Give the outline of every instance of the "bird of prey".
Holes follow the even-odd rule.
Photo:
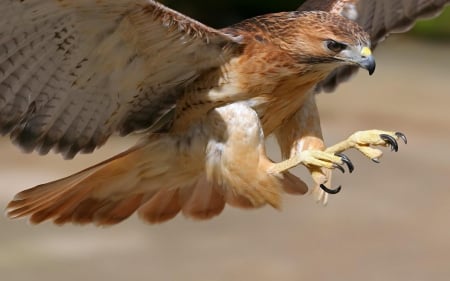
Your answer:
[[[375,146],[389,146],[394,150],[398,150],[398,141],[407,137],[398,132],[376,130],[358,131],[339,143],[328,147],[324,146],[315,99],[316,92],[330,91],[360,68],[375,72],[373,48],[390,33],[406,31],[416,19],[437,14],[450,0],[307,0],[298,10],[258,16],[222,29],[214,29],[152,0],[1,0],[0,8],[0,131],[26,152],[37,151],[43,155],[53,150],[70,159],[80,152],[88,153],[105,143],[112,134],[142,133],[142,140],[130,149],[103,162],[73,175],[20,192],[6,208],[10,218],[27,217],[34,223],[50,220],[57,224],[67,223],[109,225],[122,221],[135,212],[145,221],[155,223],[166,221],[181,213],[190,218],[208,219],[221,213],[226,204],[244,208],[255,208],[268,204],[278,209],[282,193],[303,194],[309,189],[306,184],[287,170],[301,164],[309,170],[316,185],[313,189],[320,200],[325,201],[328,194],[340,191],[329,186],[331,170],[353,169],[352,163],[342,152],[353,147],[375,162],[383,153]],[[276,164],[266,156],[264,140],[270,134],[275,135],[285,160]]]

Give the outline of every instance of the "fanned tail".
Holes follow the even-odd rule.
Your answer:
[[[7,207],[7,216],[11,218],[29,217],[30,222],[35,224],[50,220],[59,225],[67,223],[82,224],[92,223],[105,226],[119,223],[137,211],[140,218],[150,223],[159,223],[169,220],[181,212],[184,216],[195,219],[209,219],[220,214],[226,205],[243,208],[253,208],[262,206],[268,203],[278,208],[281,190],[293,194],[304,194],[307,186],[294,176],[288,173],[276,176],[268,174],[258,168],[260,176],[249,174],[244,182],[239,174],[231,175],[233,187],[209,180],[204,168],[204,164],[197,154],[192,156],[190,165],[178,165],[183,161],[175,149],[175,141],[167,138],[155,138],[151,141],[137,146],[108,160],[65,178],[37,186],[18,193]],[[251,183],[252,177],[260,178],[259,182]],[[262,162],[269,166],[270,162]]]

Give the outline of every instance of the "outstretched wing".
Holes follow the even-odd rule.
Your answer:
[[[400,1],[384,0],[307,0],[298,10],[323,10],[341,14],[357,22],[370,34],[373,48],[386,38],[390,33],[396,33],[405,32],[411,28],[417,19],[431,17],[435,16],[443,9],[445,5],[450,3],[450,0],[404,0]],[[342,82],[347,80],[358,71],[358,67],[349,66],[345,66],[337,69],[321,83],[317,87],[317,91],[331,92]]]
[[[0,0],[0,131],[2,135],[10,134],[13,141],[28,151],[36,150],[44,154],[53,148],[70,158],[80,151],[89,152],[105,142],[110,135],[117,131],[124,134],[150,127],[170,110],[186,85],[204,72],[219,66],[230,57],[239,44],[238,39],[195,21],[152,0],[105,0],[101,1],[83,0]]]

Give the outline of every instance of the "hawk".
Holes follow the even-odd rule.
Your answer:
[[[356,132],[341,142],[326,148],[323,141],[315,96],[320,91],[330,91],[360,68],[375,72],[375,62],[371,50],[390,33],[405,31],[418,18],[436,15],[450,0],[406,0],[398,2],[387,0],[307,0],[298,10],[258,16],[222,29],[211,28],[152,0],[1,0],[0,6],[0,131],[26,152],[36,151],[43,155],[53,150],[70,159],[80,152],[88,153],[105,143],[112,134],[142,133],[142,140],[130,149],[110,159],[68,177],[19,192],[6,208],[9,218],[28,217],[33,224],[51,219],[56,224],[69,223],[107,225],[116,224],[136,212],[145,222],[156,223],[166,221],[181,213],[190,218],[207,219],[220,214],[226,205],[245,208],[255,208],[268,204],[278,209],[282,193],[303,194],[309,189],[306,184],[287,170],[301,164],[309,170],[316,185],[314,189],[318,199],[325,202],[328,194],[340,191],[329,187],[331,170],[353,170],[353,164],[342,152],[353,147],[375,162],[383,153],[375,146],[389,146],[394,150],[398,150],[398,140],[407,138],[399,132],[372,130]],[[276,164],[266,156],[264,140],[270,134],[275,135],[285,160]]]

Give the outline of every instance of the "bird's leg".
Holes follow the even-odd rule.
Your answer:
[[[325,168],[330,169],[338,169],[343,172],[345,171],[342,165],[346,164],[348,166],[349,170],[353,171],[353,165],[347,156],[340,154],[335,154],[331,152],[314,149],[307,149],[309,150],[304,150],[299,154],[295,155],[288,159],[275,164],[269,169],[269,172],[277,173],[286,171],[297,166],[301,164],[307,167],[316,166]]]
[[[350,173],[353,171],[354,167],[349,158],[345,154],[337,153],[315,149],[307,149],[309,150],[304,150],[284,161],[272,165],[268,170],[269,173],[279,173],[287,171],[289,169],[301,164],[307,167],[313,179],[316,184],[313,189],[313,192],[318,202],[326,203],[328,198],[327,194],[336,194],[341,190],[341,186],[334,188],[329,187],[331,184],[331,172],[334,168],[344,173],[345,171],[343,165],[347,166]]]
[[[392,151],[398,152],[398,141],[402,140],[406,145],[407,139],[403,133],[377,130],[369,130],[365,131],[359,131],[353,134],[345,140],[327,148],[323,151],[309,150],[303,151],[299,154],[297,154],[286,160],[275,164],[269,169],[269,172],[282,172],[301,164],[307,167],[310,171],[315,181],[322,190],[318,193],[318,200],[325,203],[327,196],[323,192],[334,194],[340,192],[340,186],[335,189],[330,189],[318,180],[317,174],[321,175],[320,171],[327,176],[327,181],[331,175],[331,169],[337,168],[342,171],[345,171],[341,165],[345,163],[348,167],[349,171],[352,172],[354,167],[349,159],[341,153],[351,148],[355,148],[374,162],[379,163],[379,159],[383,153],[380,149],[373,148],[372,146],[385,146],[390,147]],[[320,168],[327,168],[321,170]]]
[[[269,167],[268,173],[281,173],[299,165],[303,165],[308,168],[316,185],[313,191],[319,201],[326,203],[327,198],[327,194],[334,194],[340,191],[340,187],[334,189],[330,188],[331,170],[336,169],[345,172],[343,167],[345,164],[351,173],[354,168],[352,163],[349,158],[341,153],[351,148],[355,148],[377,163],[383,152],[370,146],[390,146],[393,151],[398,151],[398,140],[402,140],[406,143],[407,141],[405,135],[401,133],[376,130],[360,131],[353,134],[345,140],[327,148],[323,143],[318,112],[313,95],[311,95],[306,99],[302,108],[292,117],[283,124],[275,133],[283,155],[286,160],[276,163]]]
[[[377,130],[368,130],[366,131],[357,131],[345,140],[327,148],[323,151],[313,150],[304,150],[301,154],[297,154],[286,160],[275,164],[271,169],[272,172],[281,172],[302,164],[306,166],[311,165],[319,166],[330,169],[337,168],[342,171],[342,164],[346,164],[351,172],[353,170],[353,166],[349,159],[341,153],[351,148],[354,148],[358,150],[364,155],[373,161],[379,164],[379,159],[383,153],[380,149],[374,148],[370,146],[389,146],[391,150],[397,152],[398,150],[398,141],[401,139],[406,145],[407,139],[403,133]]]
[[[398,141],[401,139],[406,145],[407,141],[406,137],[403,133],[397,132],[393,132],[377,130],[369,130],[365,131],[360,131],[356,132],[349,137],[345,140],[327,148],[325,151],[331,153],[340,153],[351,148],[354,148],[358,150],[363,154],[374,162],[379,163],[379,159],[382,155],[382,151],[370,146],[389,146],[391,150],[397,152],[398,150]]]
[[[280,146],[283,158],[288,159],[281,162],[273,164],[268,170],[269,173],[280,173],[301,164],[308,168],[314,181],[316,184],[313,192],[318,200],[325,203],[327,198],[327,193],[336,193],[339,189],[332,189],[324,185],[331,185],[331,169],[337,169],[344,172],[343,165],[347,165],[348,169],[352,172],[353,166],[349,158],[342,154],[336,154],[333,152],[326,151],[322,136],[318,109],[316,105],[314,92],[309,94],[306,98],[304,103],[300,110],[282,124],[283,125],[274,132]]]

